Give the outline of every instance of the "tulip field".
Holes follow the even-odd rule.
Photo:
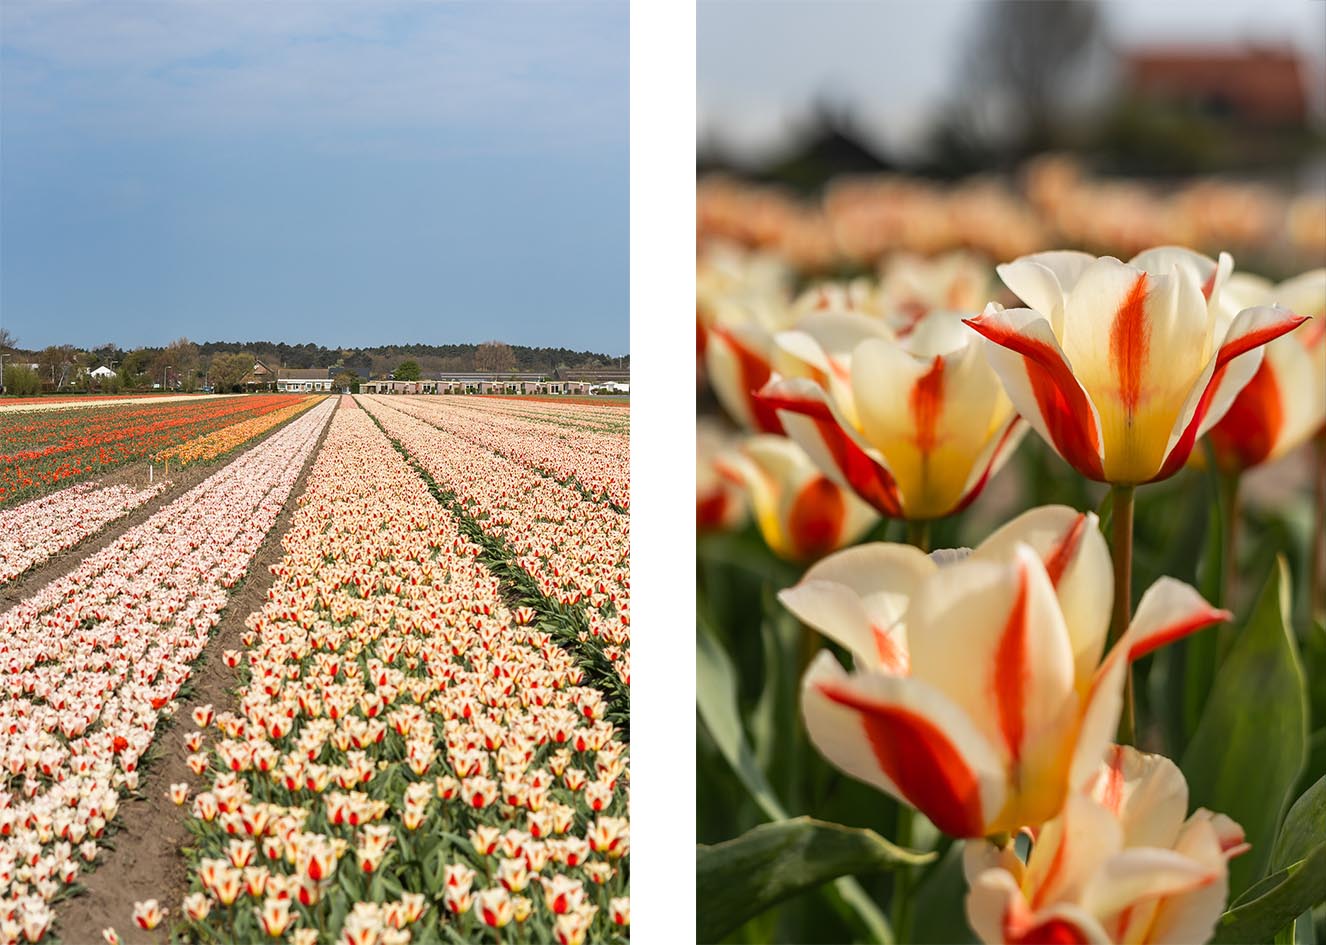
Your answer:
[[[290,417],[279,413],[307,400],[297,395],[275,394],[269,395],[210,398],[200,403],[196,397],[139,399],[72,405],[35,405],[38,409],[0,409],[0,508],[20,502],[54,486],[65,485],[162,452],[162,462],[178,451],[189,457],[188,445],[208,435],[256,418],[268,418],[272,421],[264,430]],[[228,450],[258,431],[250,426],[245,437],[226,441]],[[218,447],[206,458],[212,458],[224,451]]]
[[[1181,246],[1135,247],[1123,259],[1046,245],[1046,231],[990,227],[986,244],[962,230],[984,215],[953,211],[939,237],[969,248],[921,255],[927,217],[864,183],[829,195],[815,253],[765,199],[724,183],[702,191],[696,310],[701,410],[697,430],[697,935],[700,941],[1079,943],[1322,942],[1326,937],[1326,269],[1269,268],[1275,280]],[[975,200],[934,190],[911,195],[919,202]],[[1287,248],[1262,241],[1250,257],[1266,262]],[[1065,246],[1095,246],[1112,238],[1104,228]]]
[[[629,590],[627,412],[573,404],[459,403],[469,398],[247,398],[170,405],[181,414],[119,416],[123,406],[84,407],[85,421],[43,411],[43,423],[9,427],[17,437],[60,436],[114,443],[117,457],[216,463],[203,478],[47,581],[34,585],[24,572],[98,534],[170,487],[83,482],[1,509],[0,577],[18,581],[22,599],[0,614],[0,654],[6,695],[0,702],[0,942],[71,941],[61,919],[67,909],[91,910],[105,941],[313,942],[624,941],[629,938]],[[70,898],[95,871],[117,869],[156,836],[120,830],[125,811],[148,796],[164,797],[162,834],[192,836],[173,849],[178,867],[151,878],[154,896],[131,900],[93,890],[91,906]],[[225,698],[200,705],[192,689],[202,659],[219,662],[230,680]],[[255,606],[235,602],[259,569],[272,581]],[[156,759],[180,753],[187,779],[167,778]],[[237,625],[234,647],[217,645],[221,625]]]

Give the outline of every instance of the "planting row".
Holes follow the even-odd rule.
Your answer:
[[[50,906],[77,877],[81,863],[94,864],[122,792],[136,789],[140,761],[217,623],[230,589],[243,577],[253,556],[274,523],[332,410],[329,402],[289,425],[256,450],[251,450],[28,599],[0,616],[0,665],[4,698],[0,700],[0,941],[39,940],[51,924]]]
[[[623,940],[628,922],[628,751],[603,713],[603,700],[563,649],[504,605],[499,580],[477,560],[481,552],[369,417],[348,400],[337,412],[286,535],[267,604],[249,618],[243,651],[225,653],[226,662],[245,668],[238,712],[195,713],[200,730],[186,736],[190,764],[203,779],[201,791],[177,784],[174,798],[192,813],[191,891],[179,907],[177,932],[205,942],[260,941],[283,936],[294,943],[578,942]],[[133,917],[146,928],[161,920],[159,904],[141,903]]]
[[[363,398],[363,402],[386,430],[442,487],[455,495],[463,511],[488,535],[508,548],[512,563],[524,572],[550,604],[583,615],[587,632],[624,683],[630,684],[629,646],[629,519],[602,504],[587,500],[579,492],[459,436],[452,435],[402,412],[392,397]]]
[[[152,402],[120,404],[96,410],[69,408],[36,414],[24,413],[0,415],[0,505],[9,504],[49,486],[97,473],[133,460],[144,458],[176,445],[183,444],[230,425],[286,408],[301,399],[294,395],[263,395],[212,399],[205,402],[164,403]]]
[[[411,397],[391,401],[398,409],[441,429],[482,446],[567,484],[579,484],[590,497],[611,503],[621,510],[629,509],[629,440],[626,434],[610,434],[528,418],[492,405],[473,408],[452,398]],[[574,415],[576,407],[559,407],[564,415]]]
[[[106,407],[124,403],[147,402],[158,404],[209,399],[215,399],[221,395],[195,394],[162,395],[158,394],[141,394],[137,395],[95,395],[49,396],[18,398],[6,398],[0,402],[0,413],[19,412],[29,413],[83,406],[92,407]]]
[[[183,466],[195,461],[209,461],[227,453],[251,439],[259,436],[313,407],[321,399],[316,397],[306,397],[294,403],[223,428],[192,441],[160,451],[153,457],[156,462],[173,463]]]
[[[582,400],[555,401],[543,400],[524,400],[519,398],[498,397],[494,398],[471,398],[457,399],[454,405],[459,409],[519,417],[549,425],[576,427],[604,432],[629,433],[630,412],[627,404],[611,403],[587,403]]]
[[[0,584],[5,583],[81,542],[109,523],[127,515],[161,492],[168,484],[163,480],[154,485],[140,488],[127,485],[100,486],[90,483],[79,484],[9,509],[0,510]]]

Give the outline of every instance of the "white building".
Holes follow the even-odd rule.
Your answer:
[[[279,368],[277,374],[277,390],[283,392],[330,392],[332,388],[332,380],[327,369],[293,369]]]

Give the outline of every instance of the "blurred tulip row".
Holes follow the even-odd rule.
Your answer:
[[[191,892],[178,907],[181,928],[196,940],[380,943],[625,940],[629,923],[628,751],[573,658],[533,624],[530,609],[508,610],[500,580],[479,561],[483,548],[465,537],[457,522],[369,415],[348,400],[336,413],[288,532],[267,603],[249,618],[243,650],[223,655],[246,679],[235,711],[197,711],[185,744],[202,786],[176,785],[175,803],[190,805],[197,844],[190,852]],[[413,447],[412,431],[436,442],[439,433],[371,398],[375,413],[400,441]],[[163,921],[161,905],[147,901],[133,917],[144,928]]]
[[[162,719],[173,714],[176,697],[205,646],[229,595],[276,519],[330,415],[329,402],[289,425],[256,450],[246,453],[74,568],[0,616],[0,657],[6,693],[0,711],[0,942],[39,941],[52,929],[52,909],[84,869],[94,868],[122,795],[138,789],[138,767]]]
[[[153,458],[155,462],[171,463],[182,466],[199,461],[210,461],[229,452],[238,446],[279,426],[320,402],[319,397],[307,397],[296,402],[249,419],[244,420],[193,440],[159,452]]]
[[[1276,284],[1189,249],[1159,246],[1122,261],[1069,250],[1028,254],[992,269],[974,254],[889,259],[878,277],[800,286],[778,259],[723,248],[699,257],[697,311],[701,373],[736,430],[707,416],[697,430],[697,522],[700,530],[701,836],[697,865],[705,884],[757,874],[768,888],[810,889],[836,878],[821,907],[849,917],[837,930],[875,941],[1154,942],[1248,941],[1323,924],[1311,910],[1326,898],[1326,840],[1297,837],[1326,807],[1326,758],[1310,756],[1309,727],[1321,728],[1326,691],[1300,664],[1326,656],[1320,577],[1326,458],[1326,268]],[[1303,533],[1270,548],[1293,556],[1300,594],[1282,565],[1265,565],[1266,589],[1253,600],[1245,568],[1248,472],[1292,456],[1318,490]],[[767,940],[834,934],[809,906],[709,916],[700,890],[700,937]],[[878,830],[870,856],[844,856],[839,825],[784,819],[791,812]],[[772,828],[799,837],[801,869],[773,858],[751,870]],[[770,727],[796,718],[829,770],[808,766],[797,744],[769,740]],[[705,784],[706,756],[724,756],[738,784]],[[709,831],[756,813],[776,823],[739,836]],[[885,793],[893,802],[871,808],[831,771]],[[871,892],[850,875],[878,869],[883,858],[893,875]],[[931,914],[956,908],[965,875],[966,930]],[[1166,493],[1173,513],[1145,500],[1172,479],[1189,485]],[[740,537],[747,514],[771,557]],[[1308,506],[1308,501],[1261,496],[1263,504]],[[960,536],[984,540],[932,552]],[[1155,576],[1139,596],[1133,574]],[[1297,452],[1315,439],[1316,461]],[[1207,479],[1220,501],[1202,500]]]
[[[1208,178],[1162,188],[1135,181],[1095,178],[1070,156],[1046,155],[1029,163],[1013,186],[996,177],[974,177],[949,186],[907,176],[845,177],[831,182],[820,200],[804,200],[778,188],[717,176],[700,180],[697,196],[697,237],[701,245],[723,241],[770,253],[801,272],[824,274],[846,265],[871,266],[898,251],[932,255],[965,247],[1002,260],[1067,245],[1128,257],[1154,245],[1181,244],[1212,252],[1227,248],[1289,268],[1326,254],[1326,199],[1319,192],[1283,195],[1268,187],[1232,179]]]

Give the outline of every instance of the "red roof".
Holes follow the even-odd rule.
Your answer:
[[[1304,122],[1307,110],[1304,74],[1299,58],[1292,50],[1276,48],[1233,49],[1176,47],[1133,51],[1126,55],[1125,66],[1130,86],[1137,92],[1148,97],[1224,110],[1245,121],[1268,124],[1294,124]]]

